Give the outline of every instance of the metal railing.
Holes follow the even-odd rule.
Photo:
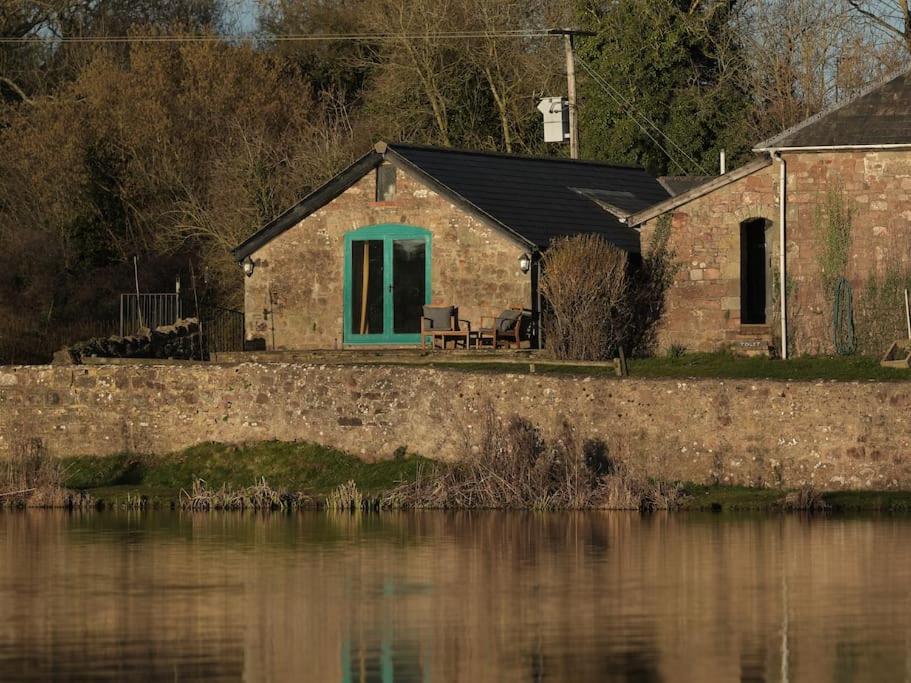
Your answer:
[[[202,308],[200,315],[200,320],[205,349],[209,353],[243,351],[245,335],[244,312],[236,310],[212,306]]]
[[[179,293],[150,293],[146,294],[122,293],[120,297],[120,336],[137,333],[143,327],[151,329],[166,325],[171,325],[182,317],[182,309]]]

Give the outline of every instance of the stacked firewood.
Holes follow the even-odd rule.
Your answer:
[[[102,358],[151,358],[188,360],[201,358],[201,339],[198,321],[194,318],[179,320],[172,325],[140,330],[137,334],[125,336],[116,335],[104,338],[94,338],[67,346],[56,353],[54,357],[55,364],[78,364],[91,357]]]

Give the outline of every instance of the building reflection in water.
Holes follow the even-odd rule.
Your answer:
[[[344,515],[67,514],[30,512],[0,515],[0,680],[166,678],[170,680],[455,681],[519,680],[686,681],[911,680],[911,517],[805,519],[797,516],[651,515],[600,512],[581,514],[496,513]]]

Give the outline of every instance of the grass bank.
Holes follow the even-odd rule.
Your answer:
[[[111,504],[131,502],[144,497],[150,502],[168,505],[178,500],[181,490],[190,492],[198,480],[203,480],[210,491],[223,488],[235,490],[256,485],[264,479],[275,488],[299,493],[317,499],[322,499],[351,480],[364,495],[374,497],[405,481],[414,481],[419,468],[429,465],[430,460],[401,452],[395,459],[369,463],[343,451],[309,443],[269,441],[245,445],[204,443],[176,453],[160,456],[115,455],[111,456],[66,458],[61,461],[64,486],[86,492],[96,499]]]
[[[689,484],[682,487],[685,495],[683,509],[705,511],[730,512],[773,512],[805,507],[799,499],[800,491],[734,486],[709,486]],[[902,513],[911,512],[911,491],[831,491],[827,492],[813,492],[817,510],[826,510],[832,512],[879,512]]]
[[[170,507],[180,505],[181,491],[192,493],[202,479],[208,491],[255,489],[264,480],[277,491],[292,492],[315,505],[338,502],[409,497],[413,506],[453,508],[482,507],[543,508],[563,497],[562,507],[571,507],[596,491],[580,487],[584,473],[551,468],[550,481],[542,481],[543,467],[514,471],[515,462],[504,459],[504,450],[491,449],[498,454],[496,462],[451,468],[419,456],[404,454],[393,460],[369,463],[342,451],[313,444],[270,441],[240,446],[209,443],[164,456],[140,456],[129,454],[44,460],[34,456],[32,470],[51,483],[51,498],[46,495],[32,504],[58,506],[92,500],[109,507],[128,506]],[[807,501],[799,499],[800,492],[775,489],[687,484],[672,486],[633,481],[633,486],[646,489],[630,491],[628,481],[623,489],[613,489],[603,501],[589,500],[591,507],[615,503],[618,495],[652,496],[670,489],[677,491],[671,506],[679,510],[730,512],[775,512],[806,506]],[[833,512],[911,512],[911,491],[840,491],[811,493],[810,503]],[[34,474],[28,483],[18,478],[5,483],[0,493],[30,488],[37,479]]]

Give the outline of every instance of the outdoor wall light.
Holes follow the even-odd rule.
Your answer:
[[[531,264],[531,257],[527,253],[523,253],[519,258],[518,263],[520,269],[522,273],[526,273],[530,270]]]
[[[251,277],[253,274],[255,266],[254,261],[249,256],[243,260],[242,265],[243,271],[246,277]]]

